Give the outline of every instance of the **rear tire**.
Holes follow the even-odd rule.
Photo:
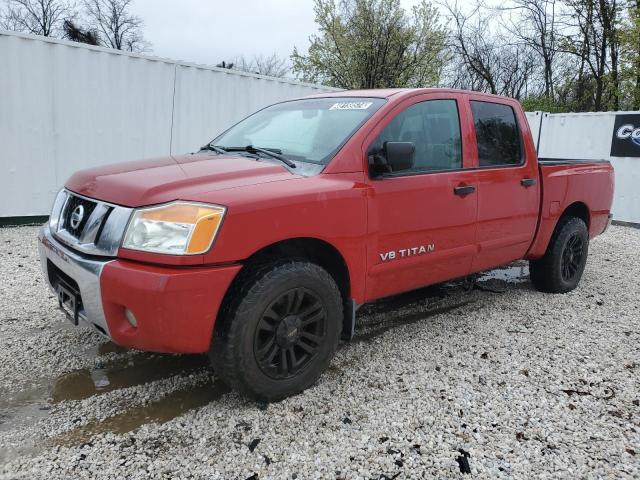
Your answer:
[[[297,393],[313,385],[329,364],[335,352],[342,327],[343,311],[341,294],[333,278],[322,267],[303,261],[280,261],[252,268],[241,275],[226,300],[221,311],[209,354],[214,370],[229,386],[254,399],[265,401],[276,401]]]
[[[580,281],[586,264],[589,242],[587,226],[582,219],[574,217],[569,217],[561,219],[553,234],[545,255],[540,259],[530,261],[530,278],[535,288],[540,291],[550,293],[566,293],[576,288]]]

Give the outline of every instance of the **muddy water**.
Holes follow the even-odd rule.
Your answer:
[[[80,400],[111,391],[143,384],[177,375],[187,375],[209,369],[208,358],[203,355],[163,355],[138,352],[132,353],[109,342],[87,350],[84,354],[98,359],[99,367],[71,371],[53,379],[41,379],[30,389],[11,395],[0,395],[0,432],[14,430],[35,424],[46,417],[57,402]],[[105,432],[125,433],[148,423],[164,423],[191,410],[199,408],[221,397],[229,389],[219,381],[209,381],[205,384],[194,388],[173,392],[160,400],[126,410],[103,421],[96,421],[47,441],[43,438],[17,448],[0,446],[0,463],[19,456],[34,455],[49,445],[77,445],[87,441],[94,435]],[[109,353],[124,354],[119,356],[105,364],[100,365],[99,356]]]
[[[205,406],[214,401],[219,399],[231,390],[220,381],[215,381],[187,390],[178,391],[164,397],[160,400],[143,406],[136,407],[104,420],[93,422],[85,426],[65,433],[52,439],[49,443],[55,446],[70,446],[79,445],[88,441],[97,434],[109,432],[124,434],[150,423],[165,423],[192,410]]]
[[[25,424],[34,424],[39,420],[47,416],[50,407],[47,401],[48,391],[43,385],[36,385],[30,389],[13,394],[4,394],[0,395],[0,433],[4,432]]]
[[[528,281],[529,277],[529,271],[528,262],[520,261],[510,265],[485,272],[482,273],[477,280],[479,282],[484,282],[492,280],[496,280],[512,284],[522,283]]]
[[[17,393],[0,396],[0,432],[14,429],[26,424],[33,424],[47,416],[53,404],[65,401],[80,400],[96,395],[100,395],[118,389],[136,386],[178,375],[185,375],[208,368],[208,361],[205,355],[164,355],[139,352],[120,356],[108,363],[96,368],[73,370],[53,379],[47,378],[36,380],[31,388]],[[108,353],[122,353],[128,351],[109,342],[87,350],[84,354],[92,359]]]
[[[51,396],[53,403],[69,400],[80,400],[114,390],[138,385],[194,371],[208,367],[208,362],[206,356],[196,355],[157,355],[140,353],[132,357],[117,361],[104,368],[84,369],[69,372],[55,379],[51,389]]]

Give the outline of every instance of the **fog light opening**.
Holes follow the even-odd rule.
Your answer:
[[[125,316],[132,327],[136,328],[137,326],[137,320],[133,312],[128,309],[125,308]]]

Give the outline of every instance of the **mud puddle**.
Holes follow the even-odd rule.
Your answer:
[[[123,434],[134,430],[146,424],[163,424],[188,412],[205,406],[219,399],[231,390],[222,381],[216,380],[188,390],[181,390],[165,396],[161,400],[127,410],[117,415],[103,420],[90,423],[80,428],[72,430],[52,439],[49,443],[53,446],[76,446],[87,442],[93,437],[99,434],[109,432]]]
[[[54,378],[45,378],[35,381],[31,388],[19,392],[0,395],[0,432],[18,428],[23,425],[33,424],[47,416],[53,405],[65,401],[81,400],[115,390],[144,384],[178,375],[186,375],[210,367],[205,355],[176,355],[152,354],[140,352],[123,354],[105,364],[100,364],[100,356],[111,353],[121,354],[128,351],[109,342],[87,350],[82,354],[97,360],[98,366],[90,369],[80,369],[71,371]]]
[[[514,284],[526,282],[529,280],[529,271],[528,262],[520,261],[503,267],[480,273],[477,282],[486,282],[494,280],[501,282]]]
[[[38,385],[31,389],[19,392],[15,394],[5,394],[1,396],[0,403],[0,433],[13,429],[26,424],[34,424],[46,416],[51,408],[47,401],[48,391],[45,387]]]
[[[81,400],[92,396],[106,393],[113,390],[130,387],[174,376],[180,374],[187,374],[208,367],[208,362],[206,357],[202,355],[160,355],[140,353],[128,358],[114,362],[103,368],[83,369],[72,371],[62,375],[55,380],[51,388],[51,398],[53,403],[72,400]]]

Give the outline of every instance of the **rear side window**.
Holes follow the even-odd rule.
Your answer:
[[[479,161],[479,166],[494,166],[520,164],[522,159],[520,136],[513,109],[507,105],[487,102],[471,101],[472,112],[473,116],[477,141]]]
[[[385,128],[370,147],[374,151],[380,151],[385,142],[412,142],[415,147],[415,165],[413,169],[402,173],[422,172],[460,169],[462,165],[460,125],[456,100],[430,100],[412,105],[397,115]]]

